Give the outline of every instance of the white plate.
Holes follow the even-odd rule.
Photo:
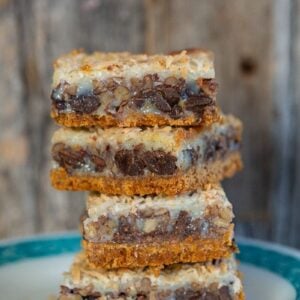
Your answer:
[[[59,290],[59,285],[64,271],[68,270],[75,252],[79,250],[80,240],[79,235],[75,234],[63,234],[65,235],[45,236],[39,236],[28,239],[5,242],[0,243],[0,299],[13,300],[26,300],[47,299],[52,295],[57,295]],[[241,252],[239,258],[241,261],[241,269],[244,274],[244,280],[246,295],[248,300],[291,300],[299,299],[300,279],[300,256],[297,251],[274,245],[251,240],[240,239],[239,244]]]

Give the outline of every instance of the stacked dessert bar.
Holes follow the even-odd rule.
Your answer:
[[[240,152],[242,124],[236,117],[223,115],[216,104],[216,85],[212,53],[198,49],[163,55],[135,55],[128,53],[96,53],[89,55],[77,50],[56,60],[53,83],[51,116],[63,127],[54,133],[52,141],[53,167],[51,171],[51,180],[54,187],[62,190],[89,191],[85,212],[81,220],[83,252],[77,255],[61,286],[60,300],[99,299],[245,299],[234,256],[237,249],[234,243],[232,207],[219,183],[224,178],[233,176],[242,166]]]

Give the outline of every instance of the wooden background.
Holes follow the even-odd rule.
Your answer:
[[[156,0],[19,0],[0,0],[0,238],[44,232],[51,232],[77,228],[79,216],[84,206],[84,195],[80,193],[57,192],[50,187],[48,175],[49,167],[49,141],[55,126],[49,117],[49,96],[53,59],[71,49],[83,47],[90,51],[95,49],[109,51],[160,52],[198,46],[209,48],[215,52],[217,75],[220,85],[219,101],[224,111],[234,113],[243,120],[245,127],[243,153],[246,169],[233,179],[225,183],[226,190],[235,208],[238,234],[272,240],[293,246],[300,247],[300,138],[299,128],[300,98],[300,0]]]

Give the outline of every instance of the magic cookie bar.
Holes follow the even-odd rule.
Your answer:
[[[199,190],[179,195],[166,197],[158,196],[110,196],[94,193],[88,197],[86,215],[82,218],[83,245],[89,262],[93,267],[111,269],[109,268],[156,266],[172,264],[182,262],[202,262],[214,259],[229,257],[235,249],[233,242],[233,226],[232,221],[233,217],[232,208],[222,188],[216,185],[205,191]]]
[[[52,155],[54,163],[51,173],[52,184],[56,189],[71,190],[82,190],[97,191],[109,194],[139,195],[152,194],[163,194],[170,195],[204,186],[208,183],[215,182],[235,174],[241,167],[241,161],[239,152],[241,137],[241,124],[239,120],[231,116],[227,116],[217,123],[208,128],[193,127],[189,128],[168,127],[156,128],[114,128],[86,130],[59,129],[52,138]]]
[[[190,125],[208,125],[219,119],[219,113],[215,100],[217,84],[214,79],[213,53],[199,49],[195,49],[170,55],[153,55],[122,53],[106,53],[96,52],[92,54],[87,54],[80,51],[74,51],[58,59],[54,64],[54,72],[51,97],[52,101],[52,117],[61,125],[72,127],[88,127],[96,125],[103,127],[112,126],[127,127],[165,125],[185,126]]]
[[[79,300],[88,299],[101,300],[124,299],[129,300],[147,299],[158,300],[181,299],[190,300],[195,299],[212,300],[210,299],[227,300],[240,300],[245,299],[243,293],[241,281],[238,275],[237,270],[236,263],[233,257],[228,259],[218,260],[212,262],[191,264],[180,264],[168,266],[161,269],[152,268],[136,269],[122,269],[112,270],[94,269],[89,266],[86,261],[84,255],[79,254],[76,258],[69,272],[65,273],[61,288],[59,300]]]

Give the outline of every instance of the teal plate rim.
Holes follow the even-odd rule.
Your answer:
[[[246,238],[237,238],[240,252],[237,257],[243,263],[251,264],[265,269],[283,277],[293,285],[297,294],[297,299],[300,299],[300,252],[291,248],[270,243]],[[39,258],[76,252],[80,250],[80,235],[75,232],[71,232],[52,235],[39,235],[20,239],[8,240],[0,242],[0,267],[4,265],[20,261],[21,260]]]

